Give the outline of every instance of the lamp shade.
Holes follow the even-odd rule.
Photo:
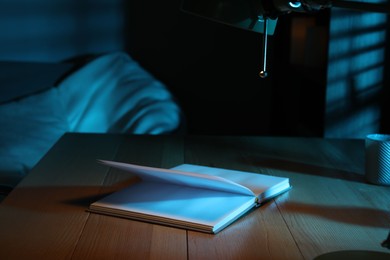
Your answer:
[[[260,33],[264,33],[264,21],[263,17],[264,11],[260,1],[250,0],[183,0],[181,7],[182,11],[208,19],[232,26],[256,32]],[[267,30],[267,34],[272,35],[275,30],[277,19],[269,19],[268,17]]]

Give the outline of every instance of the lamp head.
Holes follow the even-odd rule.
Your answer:
[[[277,21],[277,17],[282,14],[293,12],[307,12],[324,8],[330,6],[329,0],[290,0],[292,1],[284,0],[183,0],[182,3],[181,9],[185,12],[192,14],[215,21],[236,27],[260,33],[264,33],[264,18],[268,18],[267,30],[267,34],[272,35],[274,33]]]
[[[388,3],[383,4],[335,0],[182,0],[182,11],[205,18],[236,27],[256,32],[263,33],[263,44],[262,52],[263,54],[262,69],[259,75],[264,79],[267,75],[266,67],[267,41],[267,35],[273,35],[276,27],[277,17],[283,14],[294,12],[299,12],[308,13],[317,11],[334,6],[359,10],[361,11],[390,13],[390,7]]]

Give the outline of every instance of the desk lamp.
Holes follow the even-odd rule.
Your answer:
[[[185,12],[215,21],[236,27],[263,34],[262,45],[262,69],[258,75],[262,78],[267,77],[266,62],[267,64],[267,39],[268,35],[273,35],[276,25],[278,16],[295,12],[308,13],[316,12],[326,8],[338,7],[357,10],[367,12],[371,12],[390,13],[390,5],[387,3],[371,3],[350,1],[328,0],[237,0],[183,0],[181,9]]]

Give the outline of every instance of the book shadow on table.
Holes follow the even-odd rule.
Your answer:
[[[74,206],[82,208],[88,208],[90,204],[103,198],[117,191],[133,184],[139,181],[131,175],[128,175],[126,179],[119,180],[115,182],[114,180],[111,184],[105,184],[102,186],[77,186],[61,187],[63,186],[55,187],[38,187],[41,192],[45,190],[49,193],[51,192],[55,193],[55,191],[49,191],[52,190],[60,189],[64,190],[65,189],[69,191],[65,193],[70,195],[60,201],[63,204]],[[84,195],[76,197],[71,194],[80,194],[80,189]],[[23,188],[24,191],[27,188]]]
[[[75,208],[87,208],[91,203],[104,197],[112,192],[101,191],[99,186],[35,186],[31,187],[27,186],[23,186],[13,190],[2,202],[2,205],[6,207],[10,206],[14,208],[21,208],[37,212],[41,211],[48,212],[63,212],[71,210]]]
[[[266,157],[258,157],[252,156],[250,157],[246,157],[245,164],[249,161],[256,166],[262,168],[268,168],[282,171],[293,172],[310,175],[332,178],[340,179],[362,183],[366,182],[365,178],[363,174],[357,172],[349,171],[342,169],[332,168],[323,166],[300,162],[281,159]]]
[[[108,185],[100,187],[94,187],[99,189],[99,191],[95,191],[94,194],[89,195],[78,198],[71,199],[64,201],[63,202],[63,203],[81,207],[89,207],[90,204],[103,198],[117,191],[134,184],[134,183],[138,182],[137,178],[135,178],[131,175],[129,175],[127,179],[122,180],[115,182],[110,185]]]
[[[79,207],[88,208],[90,204],[103,198],[111,194],[111,192],[103,192],[105,193],[96,194],[88,196],[77,198],[66,200],[62,202],[65,204],[66,204]]]

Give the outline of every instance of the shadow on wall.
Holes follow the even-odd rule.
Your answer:
[[[383,107],[381,103],[381,97],[384,92],[386,59],[385,60],[386,46],[387,28],[388,20],[387,15],[383,14],[347,11],[342,9],[333,9],[330,30],[328,74],[327,80],[328,82],[326,98],[326,123],[325,137],[338,137],[363,138],[367,133],[381,132],[381,123],[383,120]]]

